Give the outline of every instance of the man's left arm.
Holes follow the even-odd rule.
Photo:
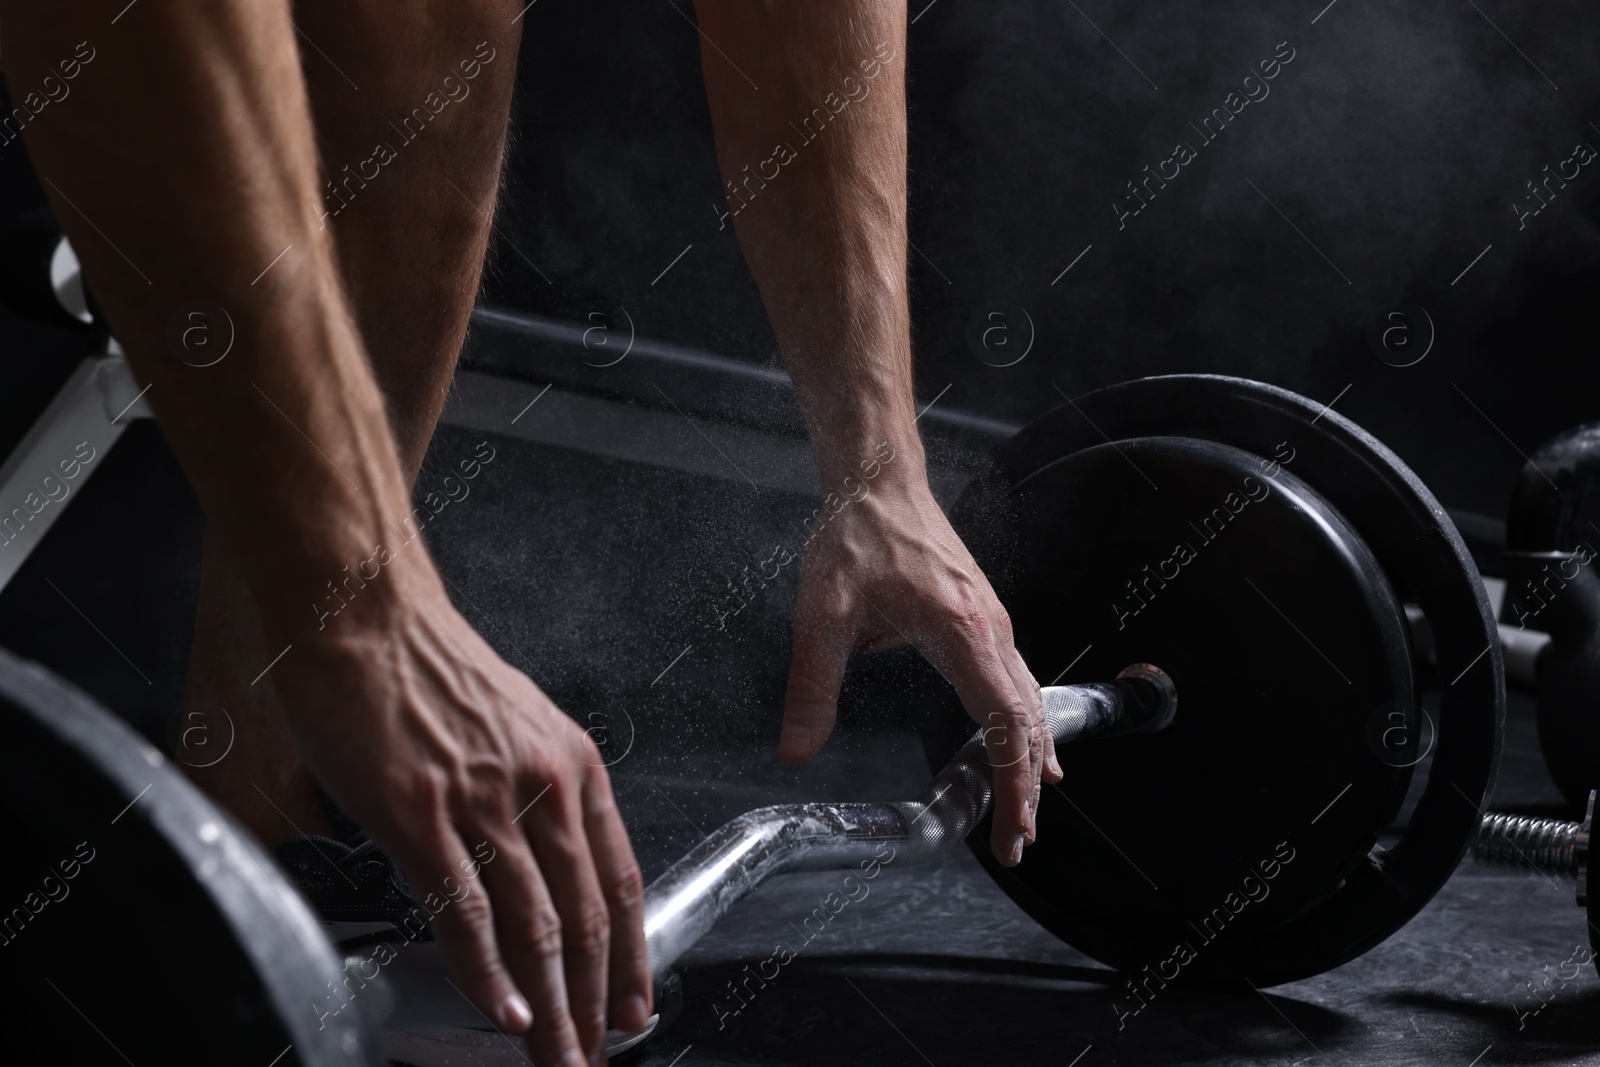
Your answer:
[[[802,560],[780,755],[798,762],[815,756],[831,731],[848,654],[912,643],[956,688],[969,714],[983,727],[997,786],[992,848],[1000,862],[1014,864],[1032,839],[1040,782],[1062,777],[1044,722],[1039,686],[1016,650],[1007,613],[930,493],[916,421],[907,283],[905,53],[907,24],[904,0],[811,0],[807,3],[697,0],[704,73],[731,220],[760,291],[797,391],[830,505]]]

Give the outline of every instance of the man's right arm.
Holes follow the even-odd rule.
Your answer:
[[[271,668],[301,751],[331,792],[403,865],[420,895],[470,883],[472,890],[434,919],[443,945],[476,1003],[503,1029],[526,1030],[531,998],[535,1048],[548,1063],[602,1041],[604,1017],[625,1028],[644,1024],[650,998],[638,871],[593,745],[531,682],[499,660],[453,609],[421,541],[406,536],[411,504],[382,401],[342,288],[331,231],[321,228],[318,164],[293,27],[275,3],[155,4],[5,3],[6,78],[13,98],[23,102],[68,57],[82,64],[69,96],[40,111],[25,127],[28,150],[93,289],[206,513],[246,575],[270,636],[289,651]],[[196,300],[220,307],[231,324],[232,350],[212,367],[186,364],[168,335]],[[320,613],[333,583],[376,569],[336,619]],[[497,857],[477,872],[473,852],[482,841]],[[519,823],[515,816],[548,786],[548,795]],[[238,664],[251,675],[267,664]]]

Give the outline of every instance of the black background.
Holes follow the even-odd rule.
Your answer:
[[[1596,417],[1597,174],[1591,165],[1520,231],[1512,204],[1583,139],[1600,148],[1595,57],[1600,54],[1600,12],[1579,3],[1371,2],[1260,3],[970,2],[913,0],[910,50],[912,285],[920,396],[953,386],[941,404],[1025,423],[1068,395],[1146,373],[1215,372],[1258,378],[1328,402],[1350,385],[1337,407],[1396,449],[1448,505],[1499,514],[1522,456],[1559,429]],[[730,227],[719,231],[720,192],[689,4],[541,1],[527,13],[512,169],[487,300],[560,316],[599,296],[627,307],[642,335],[776,364],[776,345]],[[1179,141],[1286,40],[1296,57],[1164,191],[1120,232],[1112,203]],[[992,368],[968,351],[967,326],[994,309],[1025,307],[1038,335],[1029,357],[1012,368]],[[1423,362],[1401,370],[1378,360],[1367,339],[1405,305],[1421,305],[1438,336]],[[694,246],[655,286],[650,283],[689,244]],[[1094,246],[1063,279],[1050,283],[1088,245]],[[1453,286],[1452,281],[1489,244],[1494,246]]]

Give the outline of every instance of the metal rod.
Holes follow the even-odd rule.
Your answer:
[[[980,729],[914,802],[786,804],[754,810],[725,823],[653,882],[646,891],[645,926],[652,972],[658,979],[736,903],[774,873],[799,870],[841,868],[878,862],[917,863],[966,836],[981,822],[993,803],[990,756]],[[1123,671],[1114,682],[1044,688],[1041,692],[1051,735],[1057,743],[1136,731],[1152,732],[1166,728],[1175,716],[1177,697],[1172,681],[1155,667],[1139,663]]]
[[[1482,864],[1538,870],[1545,873],[1576,877],[1578,866],[1577,845],[1582,823],[1564,820],[1532,818],[1500,813],[1488,813],[1483,817],[1473,848],[1474,859]]]
[[[1539,871],[1546,874],[1570,877],[1577,881],[1576,901],[1579,906],[1587,906],[1588,857],[1597,793],[1590,791],[1585,816],[1581,821],[1531,818],[1492,812],[1483,815],[1472,849],[1474,860],[1483,864]]]

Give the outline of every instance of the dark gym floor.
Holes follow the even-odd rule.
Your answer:
[[[771,955],[843,877],[829,871],[777,878],[741,904],[684,960],[685,1014],[645,1057],[648,1064],[1097,1064],[1395,1064],[1594,1063],[1600,984],[1581,951],[1587,942],[1571,885],[1464,865],[1434,901],[1390,941],[1334,972],[1262,992],[1187,993],[1171,988],[1119,1028],[1117,975],[1047,933],[1013,904],[961,849],[928,868],[889,868],[738,1013],[725,985]],[[520,408],[520,383],[485,392],[465,381],[420,480],[487,439],[497,451],[466,497],[447,506],[428,535],[460,606],[501,653],[544,685],[579,721],[605,731],[614,784],[648,878],[722,821],[747,808],[794,799],[911,798],[927,779],[916,708],[863,706],[860,682],[903,651],[853,664],[839,733],[813,766],[786,769],[772,755],[785,670],[792,570],[719,631],[714,610],[729,578],[794,538],[789,524],[811,506],[781,461],[799,442],[762,438],[704,421],[663,430],[656,464],[617,458],[638,445],[589,427],[591,450],[552,446],[574,399],[557,390],[506,433],[487,429]],[[125,441],[0,602],[0,642],[43,659],[156,733],[160,706],[178,695],[198,521],[158,437],[145,425]],[[1560,803],[1539,756],[1530,696],[1514,692],[1496,806],[1550,814]],[[108,519],[139,501],[165,509],[163,522],[128,526],[107,542]],[[762,488],[725,468],[742,466]]]

